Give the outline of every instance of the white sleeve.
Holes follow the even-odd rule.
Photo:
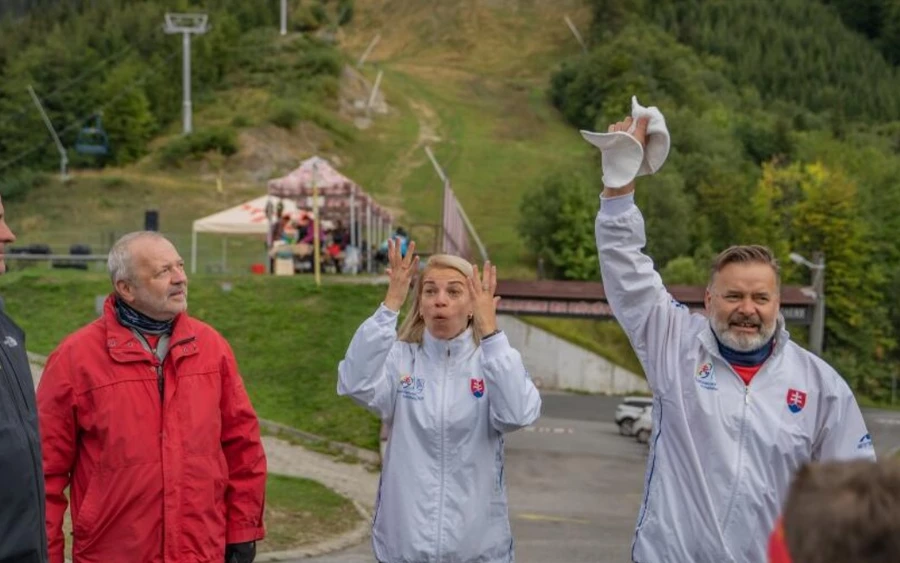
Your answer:
[[[668,389],[674,376],[672,366],[678,365],[682,338],[691,337],[708,321],[701,315],[692,315],[686,306],[676,301],[666,289],[650,258],[641,251],[646,244],[645,228],[642,215],[634,203],[633,194],[612,198],[601,198],[601,209],[596,218],[595,229],[604,292],[616,318],[626,333],[644,369],[649,384],[654,393],[659,394]]]
[[[855,459],[870,459],[874,461],[876,456],[871,436],[867,428],[859,407],[851,390],[843,378],[834,373],[837,384],[836,393],[827,399],[825,416],[814,446],[812,458],[816,461],[844,460]]]
[[[491,424],[499,432],[511,432],[534,423],[540,417],[542,401],[539,394],[524,366],[521,356],[509,343],[505,334],[502,331],[481,343],[483,368],[489,406]]]
[[[402,344],[397,341],[396,328],[398,314],[383,305],[358,328],[352,339],[344,359],[339,363],[337,391],[339,395],[350,396],[353,400],[377,414],[385,421],[390,421],[393,414],[396,378],[393,373],[401,352]]]

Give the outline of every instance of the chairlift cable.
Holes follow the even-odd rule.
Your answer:
[[[96,110],[85,116],[83,116],[57,132],[60,137],[76,128],[82,128],[98,113],[103,111],[107,107],[137,87],[143,84],[151,73],[159,70],[174,58],[181,55],[181,51],[176,51],[163,60],[161,64],[147,70],[139,79],[135,81],[129,86],[121,90],[114,96],[103,104]],[[4,170],[10,166],[36,151],[46,146],[53,139],[49,139],[39,143],[11,159],[0,164],[0,170]]]
[[[49,94],[42,97],[42,100],[46,101],[64,92],[63,91],[85,79],[89,75],[93,74],[102,67],[114,59],[131,52],[134,48],[128,44],[124,49],[101,61],[88,70],[76,77],[59,86]],[[3,126],[21,117],[30,112],[33,104],[25,103],[17,110],[13,110],[12,115],[1,121],[0,126]]]

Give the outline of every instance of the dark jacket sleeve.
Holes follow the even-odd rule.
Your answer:
[[[45,501],[40,439],[34,385],[27,355],[24,332],[4,314],[0,312],[0,561],[47,561],[47,543],[44,529]]]

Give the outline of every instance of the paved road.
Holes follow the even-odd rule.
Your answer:
[[[509,479],[511,517],[518,563],[610,563],[630,560],[630,546],[635,520],[641,499],[647,448],[630,439],[620,437],[611,421],[619,398],[610,397],[545,393],[543,415],[537,427],[510,435],[507,441],[507,468]],[[900,412],[864,410],[879,456],[900,447]],[[373,563],[369,541],[347,551],[318,558],[301,560],[305,563]]]

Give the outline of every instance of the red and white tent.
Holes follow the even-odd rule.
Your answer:
[[[384,223],[392,223],[392,215],[380,206],[356,183],[340,173],[326,160],[316,155],[302,162],[299,167],[285,176],[268,181],[268,195],[294,200],[298,207],[312,209],[313,185],[318,183],[319,206],[323,219],[350,220],[350,214],[358,209],[360,216],[370,211],[374,219],[380,218]]]
[[[318,205],[323,223],[327,220],[342,221],[349,225],[351,245],[360,247],[359,236],[364,236],[368,243],[367,248],[362,249],[368,256],[367,263],[371,265],[371,248],[389,236],[392,230],[393,219],[390,213],[382,207],[356,183],[339,172],[325,159],[318,156],[314,156],[302,162],[299,167],[283,177],[269,180],[267,186],[268,195],[295,201],[299,208],[313,209],[314,185],[318,192]]]

